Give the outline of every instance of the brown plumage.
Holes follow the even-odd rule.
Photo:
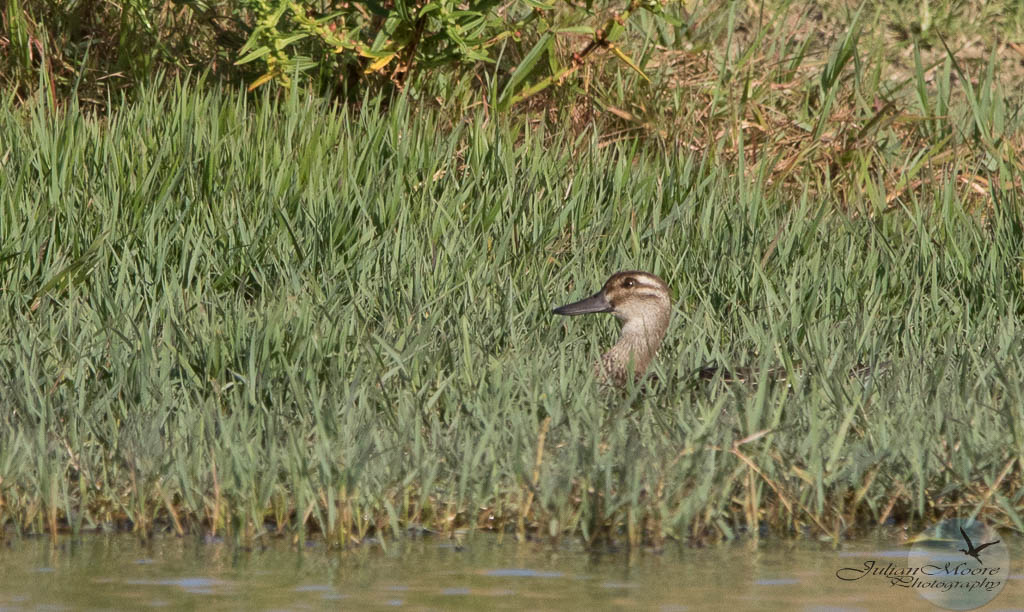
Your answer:
[[[600,291],[588,298],[554,309],[555,314],[571,316],[584,314],[609,312],[622,322],[621,334],[618,342],[594,365],[595,375],[600,381],[621,386],[626,383],[630,370],[637,379],[646,371],[662,342],[668,327],[671,311],[671,297],[666,283],[656,275],[640,271],[623,271],[611,276]]]

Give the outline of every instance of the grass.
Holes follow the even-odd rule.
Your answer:
[[[243,543],[281,533],[300,541],[316,531],[337,547],[422,527],[450,534],[462,528],[650,544],[801,534],[841,539],[877,524],[912,524],[952,515],[978,515],[1001,527],[1024,532],[1024,358],[1020,100],[996,52],[974,63],[911,44],[907,75],[889,80],[895,56],[852,26],[820,55],[798,53],[799,39],[766,34],[755,44],[647,56],[651,89],[627,71],[593,79],[619,98],[568,85],[561,110],[496,118],[462,89],[440,108],[410,96],[340,108],[302,94],[249,96],[203,81],[142,87],[130,101],[107,101],[104,115],[46,97],[0,106],[0,524],[20,534],[117,527],[225,534]],[[550,308],[593,292],[613,270],[635,267],[661,274],[677,297],[672,325],[648,390],[608,391],[591,381],[591,362],[617,333],[609,317],[555,318]],[[788,382],[701,383],[693,371],[707,361],[789,370]],[[884,377],[849,378],[851,367],[891,361]],[[733,4],[732,29],[706,16],[707,32],[739,32],[746,16]],[[610,121],[580,118],[587,106]],[[863,14],[861,23],[878,25],[881,13]],[[696,71],[700,57],[721,58]]]
[[[850,528],[892,520],[979,513],[995,523],[1021,530],[1024,435],[1019,192],[998,192],[986,217],[966,212],[965,190],[955,175],[919,187],[904,214],[850,217],[819,196],[788,199],[783,188],[756,183],[696,155],[649,155],[640,150],[472,119],[445,132],[436,113],[417,113],[400,101],[389,111],[334,112],[294,95],[282,104],[180,88],[166,99],[155,92],[104,121],[68,112],[55,122],[49,108],[4,111],[5,171],[0,197],[3,225],[2,309],[6,330],[0,343],[0,523],[24,532],[79,530],[126,520],[142,534],[156,527],[231,533],[244,540],[274,531],[300,537],[313,528],[340,545],[372,533],[397,535],[412,524],[448,532],[463,525],[650,541],[727,538],[762,530],[843,536]],[[552,318],[549,308],[593,290],[614,269],[636,266],[662,274],[677,295],[675,321],[656,368],[661,381],[648,393],[606,391],[590,381],[590,361],[614,336],[612,321]],[[706,360],[791,368],[792,384],[698,384],[691,371]],[[891,375],[863,382],[844,375],[854,364],[893,360]]]

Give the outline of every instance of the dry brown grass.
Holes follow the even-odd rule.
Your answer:
[[[854,214],[878,214],[905,206],[923,184],[955,176],[964,196],[980,207],[991,205],[990,184],[996,180],[1003,189],[1020,188],[1024,147],[1019,114],[1024,88],[1024,44],[1020,18],[976,2],[922,31],[920,25],[887,12],[893,3],[873,3],[861,12],[854,56],[837,66],[835,52],[850,31],[854,6],[839,1],[824,10],[786,4],[762,11],[752,4],[737,13],[730,30],[719,11],[693,12],[688,32],[674,45],[654,44],[646,54],[643,66],[654,82],[649,86],[630,73],[621,73],[611,57],[596,58],[576,81],[572,101],[559,100],[557,91],[530,105],[534,108],[569,108],[568,119],[577,129],[601,124],[604,144],[641,137],[677,150],[713,154],[715,161],[738,165],[741,157],[747,173],[768,173],[768,184],[799,190],[838,192],[840,202],[862,201],[868,191],[876,205],[865,212],[844,204]],[[836,74],[832,91],[822,83],[829,70]]]

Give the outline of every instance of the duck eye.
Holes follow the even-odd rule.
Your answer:
[[[628,279],[625,279],[622,286],[625,288],[630,288],[634,287],[636,283],[635,279],[631,278],[626,278]]]

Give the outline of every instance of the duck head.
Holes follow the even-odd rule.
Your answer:
[[[600,291],[585,299],[553,309],[554,314],[570,316],[595,313],[612,313],[622,324],[621,335],[618,342],[607,352],[595,366],[595,373],[602,381],[620,385],[625,383],[631,368],[637,378],[644,373],[660,346],[667,330],[671,312],[671,297],[666,283],[654,274],[634,270],[615,273],[606,282]]]

